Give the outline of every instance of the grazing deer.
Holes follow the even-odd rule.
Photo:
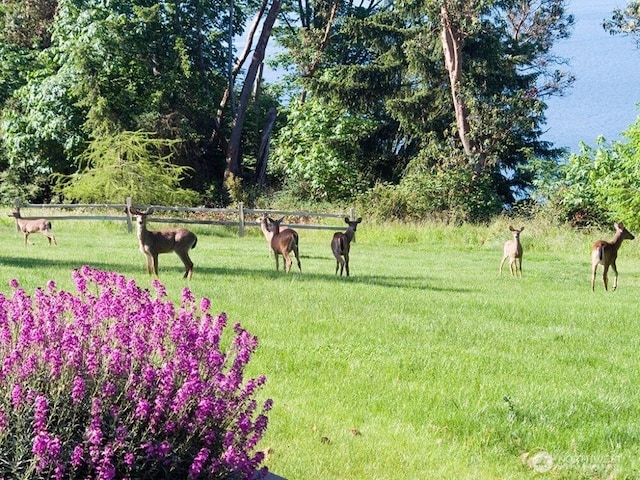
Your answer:
[[[298,250],[299,240],[298,233],[292,229],[288,228],[280,231],[280,225],[284,218],[283,216],[277,220],[267,217],[269,233],[272,235],[270,242],[271,248],[274,254],[276,263],[276,269],[279,270],[279,255],[282,255],[284,260],[286,273],[290,272],[292,261],[289,254],[292,250],[296,258],[298,267],[301,272],[301,264]],[[263,230],[265,237],[268,237],[266,232]]]
[[[513,239],[504,243],[503,257],[500,266],[500,274],[502,274],[503,265],[507,258],[510,258],[509,264],[511,275],[517,276],[519,271],[520,278],[522,275],[522,264],[523,250],[520,241],[520,234],[525,228],[516,229],[512,226],[508,226],[513,235]]]
[[[350,276],[349,267],[349,259],[350,243],[355,241],[355,236],[357,225],[362,222],[362,218],[352,221],[347,216],[343,219],[348,225],[347,229],[344,233],[336,232],[333,237],[331,244],[333,254],[336,259],[336,267],[335,274],[337,274],[340,268],[340,276],[344,275],[342,270],[346,270],[346,276]]]
[[[57,243],[54,234],[50,232],[52,225],[50,221],[46,219],[23,219],[19,211],[16,210],[7,216],[15,218],[18,226],[24,237],[24,244],[26,245],[29,243],[33,245],[33,243],[28,241],[28,236],[32,233],[41,233],[48,238],[49,246],[53,240],[55,246]]]
[[[617,287],[618,277],[616,262],[618,251],[624,239],[633,240],[635,237],[624,227],[623,223],[614,223],[616,233],[611,241],[599,240],[593,244],[591,253],[592,261],[592,267],[591,290],[594,291],[595,287],[595,281],[597,268],[599,264],[603,264],[603,281],[605,290],[608,290],[608,270],[610,266],[614,273],[614,281],[612,291],[615,291]]]
[[[159,254],[174,251],[185,265],[186,270],[183,277],[191,279],[193,271],[193,263],[189,256],[189,250],[195,248],[197,243],[197,238],[195,234],[185,228],[170,229],[155,231],[148,230],[146,224],[147,216],[153,213],[153,207],[143,211],[130,207],[130,213],[136,216],[137,222],[137,235],[139,242],[140,251],[147,256],[147,270],[149,274],[155,273],[158,277],[158,258]]]

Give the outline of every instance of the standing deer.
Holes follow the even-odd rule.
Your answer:
[[[164,253],[175,252],[185,265],[186,270],[183,277],[191,279],[193,271],[193,263],[189,256],[189,250],[195,248],[197,243],[197,238],[195,234],[185,228],[170,229],[155,231],[148,230],[146,224],[147,216],[153,213],[153,207],[143,211],[130,207],[130,213],[136,216],[137,222],[137,235],[139,242],[140,251],[147,256],[147,270],[149,274],[155,273],[158,277],[158,255]]]
[[[599,240],[593,244],[591,253],[592,265],[591,290],[594,291],[595,287],[595,281],[597,268],[599,264],[603,264],[603,281],[605,290],[608,290],[608,270],[610,266],[614,273],[614,281],[612,291],[615,291],[617,287],[618,277],[616,262],[618,251],[624,239],[632,240],[636,237],[627,230],[622,223],[614,223],[616,233],[611,241]]]
[[[503,256],[500,266],[500,274],[502,274],[503,265],[507,258],[510,259],[509,263],[510,271],[512,276],[518,276],[518,271],[521,278],[522,276],[522,264],[523,250],[520,241],[520,233],[524,230],[524,226],[516,230],[513,226],[509,226],[509,230],[512,232],[513,238],[504,243]]]
[[[336,232],[333,237],[331,244],[333,254],[336,259],[336,267],[335,274],[337,274],[340,269],[340,276],[344,275],[342,270],[346,270],[346,276],[350,276],[349,267],[349,259],[350,243],[355,241],[355,236],[357,225],[362,222],[362,218],[359,218],[352,222],[347,216],[344,220],[348,227],[344,233]]]
[[[48,238],[49,245],[51,245],[52,239],[55,245],[57,244],[54,234],[50,232],[52,225],[50,221],[46,219],[23,219],[19,211],[17,210],[7,215],[15,218],[18,226],[24,237],[24,244],[26,245],[29,243],[33,245],[33,243],[28,241],[28,236],[32,233],[41,233]]]
[[[301,272],[301,264],[298,250],[299,240],[298,233],[292,229],[288,228],[280,231],[280,225],[284,218],[283,216],[277,220],[267,217],[269,233],[272,235],[270,242],[271,248],[274,254],[276,263],[276,269],[279,270],[279,255],[282,255],[284,260],[286,273],[290,272],[292,262],[289,253],[293,251],[297,261],[298,268]],[[268,237],[267,232],[263,231],[266,237]]]

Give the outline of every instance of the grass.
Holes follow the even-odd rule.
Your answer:
[[[576,232],[539,221],[518,223],[526,226],[521,238],[525,250],[522,280],[497,275],[504,241],[512,238],[503,219],[486,226],[402,225],[371,225],[365,219],[358,229],[357,243],[352,246],[351,278],[336,278],[330,248],[331,232],[300,231],[303,274],[278,272],[257,227],[242,238],[220,227],[194,227],[200,241],[192,256],[196,266],[189,286],[197,297],[211,298],[213,311],[226,311],[231,323],[238,322],[260,338],[260,348],[251,363],[251,374],[265,373],[268,382],[261,395],[275,399],[268,432],[261,444],[271,471],[289,479],[506,479],[553,478],[569,479],[634,478],[640,470],[640,370],[636,359],[640,335],[637,313],[637,293],[640,286],[640,244],[625,241],[619,256],[620,279],[618,292],[605,292],[599,279],[595,293],[590,292],[589,247],[596,238],[610,238],[614,232]],[[131,276],[142,286],[151,284],[135,236],[127,233],[122,225],[66,221],[53,224],[59,247],[47,247],[45,237],[33,235],[34,246],[24,247],[5,211],[0,213],[0,229],[5,239],[0,257],[0,291],[8,292],[8,281],[15,277],[28,292],[54,278],[60,288],[72,289],[71,269],[87,264]],[[175,299],[186,284],[180,260],[173,254],[160,256],[160,278]],[[536,459],[548,454],[553,459],[552,469],[542,473],[550,464],[536,466]]]

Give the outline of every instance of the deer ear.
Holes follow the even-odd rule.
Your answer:
[[[522,226],[520,230],[521,231],[523,231],[524,230],[524,226]]]
[[[510,225],[509,228],[510,231],[514,231],[514,229],[512,225]]]
[[[356,221],[356,223],[361,223],[362,221],[362,217],[359,217]]]
[[[350,223],[350,218],[345,216],[344,218],[344,222],[348,224]]]
[[[147,215],[151,215],[154,211],[154,208],[153,207],[149,207],[144,213]]]

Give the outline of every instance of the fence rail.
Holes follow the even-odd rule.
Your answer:
[[[270,216],[284,216],[302,218],[341,218],[348,217],[355,220],[355,209],[351,208],[348,213],[337,213],[259,209],[245,209],[243,203],[239,202],[236,208],[180,207],[176,206],[150,205],[154,208],[155,212],[184,213],[192,215],[191,217],[175,217],[159,216],[154,213],[153,221],[159,223],[192,224],[238,226],[238,236],[243,237],[246,227],[259,226],[261,221],[254,219],[265,213]],[[21,214],[22,209],[58,210],[62,212],[45,216],[51,220],[83,220],[106,221],[121,221],[126,222],[128,233],[133,232],[133,225],[132,216],[129,211],[129,206],[135,206],[129,197],[126,203],[118,204],[40,204],[24,203],[19,199],[14,202],[14,209]],[[302,229],[343,230],[345,225],[334,226],[330,225],[307,223],[286,223],[288,227]],[[93,214],[89,213],[77,214],[67,214],[63,212],[79,210],[84,212],[94,210],[121,211],[121,215]],[[33,217],[24,216],[28,219]]]

